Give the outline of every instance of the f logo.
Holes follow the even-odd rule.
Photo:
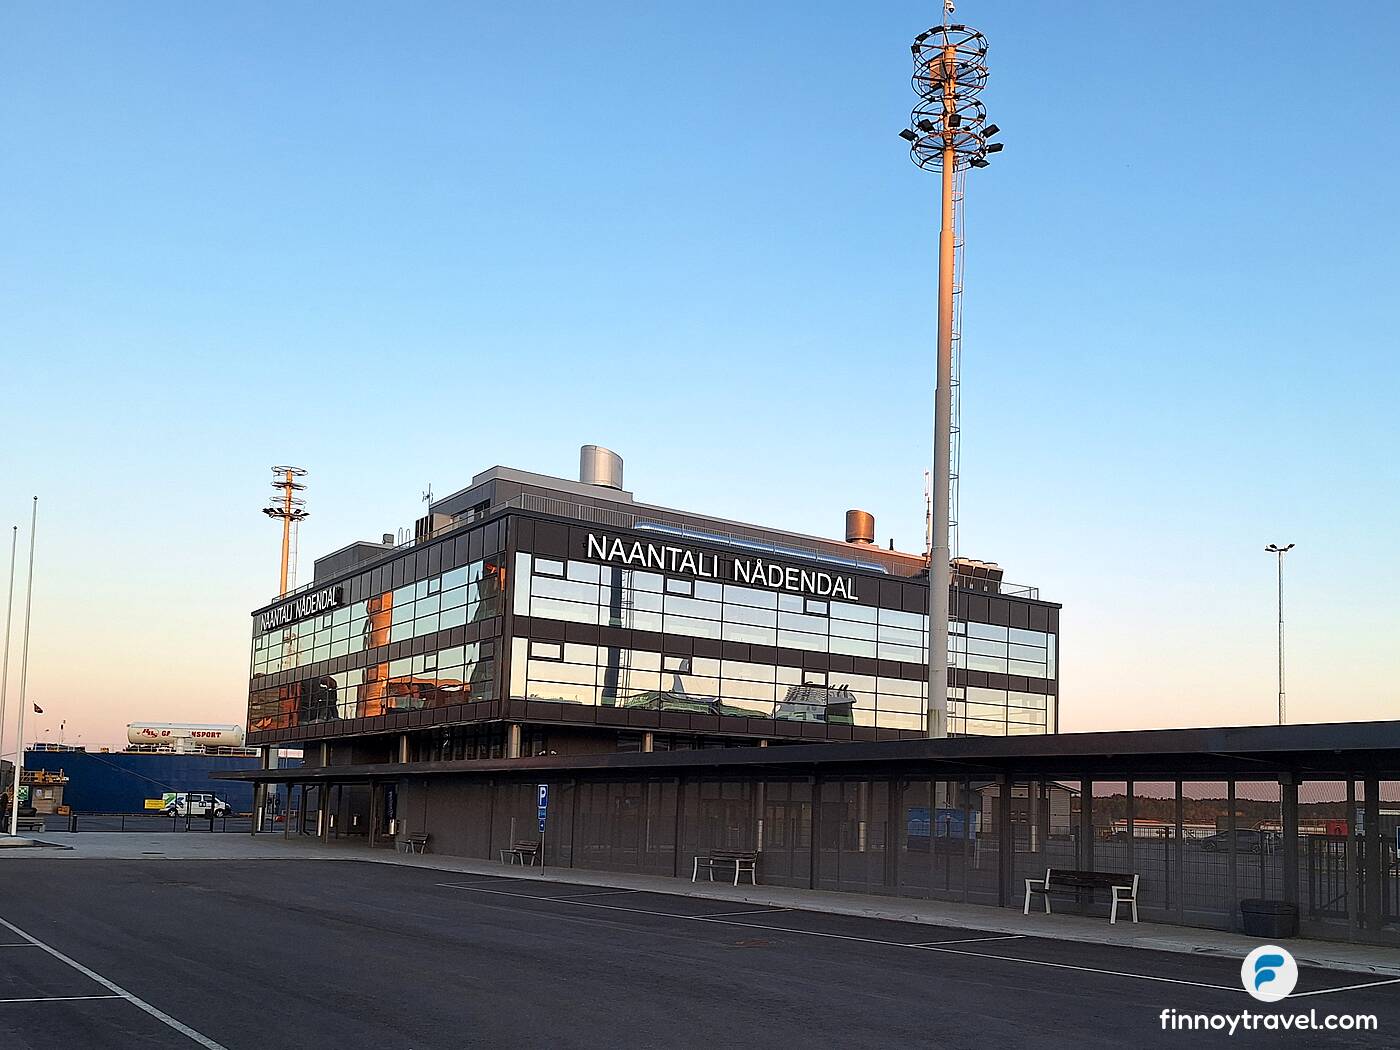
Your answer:
[[[1287,949],[1274,945],[1263,945],[1251,951],[1241,966],[1241,980],[1246,991],[1257,1000],[1269,1003],[1281,1001],[1293,991],[1298,978],[1297,962]]]

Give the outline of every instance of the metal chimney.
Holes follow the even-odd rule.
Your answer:
[[[850,543],[873,544],[875,537],[875,520],[872,514],[860,509],[851,509],[846,512],[846,542]]]
[[[580,458],[579,479],[581,483],[618,490],[623,490],[623,460],[618,454],[600,446],[588,444],[581,447]]]

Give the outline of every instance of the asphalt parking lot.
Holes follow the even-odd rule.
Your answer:
[[[1101,1047],[1193,1045],[1394,1046],[1400,1037],[1400,983],[1366,975],[1304,968],[1293,997],[1276,1007],[1254,1002],[1239,987],[1239,961],[771,908],[654,893],[341,861],[32,861],[0,866],[0,1048],[355,1048],[777,1046]],[[1163,1032],[1159,1018],[1164,1008],[1186,1013],[1375,1013],[1379,1032]]]

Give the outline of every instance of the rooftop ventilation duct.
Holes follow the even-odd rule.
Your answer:
[[[846,525],[845,534],[847,543],[873,544],[875,537],[875,520],[872,514],[860,509],[851,509],[846,512]]]
[[[959,557],[950,562],[954,585],[964,589],[989,593],[1000,593],[1004,570],[996,563],[963,557]]]
[[[623,460],[618,454],[600,446],[588,444],[581,447],[580,458],[579,479],[581,483],[618,490],[623,490]]]
[[[420,543],[432,537],[451,524],[453,519],[450,515],[436,512],[432,512],[416,520],[414,536],[415,543]]]

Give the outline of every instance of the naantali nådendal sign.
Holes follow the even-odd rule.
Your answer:
[[[639,569],[650,569],[816,596],[857,602],[854,579],[822,570],[791,567],[765,561],[761,558],[735,556],[723,563],[717,554],[670,545],[630,540],[590,533],[588,537],[589,558]]]
[[[314,615],[341,606],[343,591],[339,585],[304,594],[293,600],[268,611],[261,616],[262,630],[267,631],[296,622],[308,616]]]

